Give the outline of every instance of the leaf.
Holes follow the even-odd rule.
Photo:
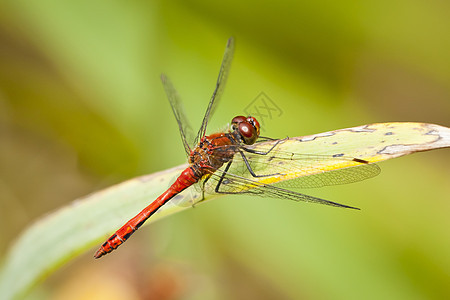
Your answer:
[[[168,187],[187,165],[183,165],[164,171],[132,179],[74,201],[67,206],[45,216],[30,226],[18,239],[9,251],[0,273],[0,298],[5,299],[21,298],[31,286],[51,273],[66,262],[95,245],[98,246],[113,231],[120,227],[125,221],[133,216]],[[180,210],[185,209],[187,205],[182,205],[184,201],[188,201],[196,196],[193,191],[187,190],[162,208],[150,219],[149,223]]]
[[[30,226],[18,239],[7,254],[0,272],[0,293],[4,299],[22,298],[30,288],[66,262],[94,246],[98,246],[115,230],[168,188],[168,187],[187,165],[183,165],[164,171],[136,178],[76,200],[67,206],[47,215]],[[276,150],[281,151],[319,155],[333,155],[359,158],[373,163],[417,152],[446,147],[450,147],[450,128],[432,124],[418,123],[380,123],[333,131],[309,136],[286,139]],[[188,189],[161,208],[146,224],[184,209],[199,200],[199,194],[193,189]],[[325,169],[330,171],[349,166],[349,162],[345,163],[313,166],[306,171],[299,171],[288,175],[292,177],[311,176]],[[207,200],[217,197],[217,195],[206,195]]]
[[[263,178],[259,182],[272,184],[301,177],[307,177],[329,171],[337,171],[348,167],[363,166],[360,160],[372,163],[378,162],[416,152],[445,147],[449,147],[450,139],[450,129],[438,125],[418,123],[397,122],[399,123],[380,123],[338,130],[302,137],[289,138],[275,149],[283,152],[287,158],[294,153],[293,160],[305,160],[309,158],[316,164],[299,164],[299,168],[291,168],[292,162],[288,160],[277,162],[282,170],[282,164],[289,165],[290,172],[278,171],[286,174],[279,176]],[[334,158],[325,160],[313,158],[323,156]],[[275,142],[269,141],[265,148],[269,149]],[[273,173],[273,169],[268,171]]]

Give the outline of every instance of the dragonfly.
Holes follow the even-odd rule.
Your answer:
[[[180,98],[167,76],[161,74],[161,79],[179,128],[182,142],[190,165],[182,172],[171,186],[155,200],[127,222],[104,242],[93,257],[99,258],[118,248],[122,244],[154,214],[171,199],[192,185],[200,189],[204,199],[204,193],[229,194],[243,194],[308,202],[353,209],[358,208],[304,194],[291,190],[293,188],[311,188],[356,182],[379,175],[380,169],[377,165],[363,159],[338,155],[320,155],[296,153],[278,150],[279,146],[288,139],[272,139],[260,135],[260,125],[256,117],[239,115],[232,119],[228,131],[206,135],[207,125],[217,106],[223,92],[230,68],[235,46],[234,38],[230,38],[227,43],[216,85],[199,130],[195,136],[186,116]],[[292,170],[306,170],[331,163],[340,164],[348,167],[330,171],[324,167],[322,171],[313,175],[292,177]]]

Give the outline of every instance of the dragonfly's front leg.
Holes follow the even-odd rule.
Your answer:
[[[258,143],[261,142],[270,141],[274,141],[279,139],[274,138],[259,136],[258,139]]]
[[[263,175],[259,175],[255,174],[252,168],[249,163],[247,158],[244,153],[240,149],[239,151],[240,153],[246,166],[248,170],[252,176],[257,178],[260,177],[267,177],[279,175],[283,175],[285,174],[277,173]],[[271,151],[269,150],[266,154]],[[272,148],[273,150],[273,147]]]
[[[247,158],[244,153],[244,152],[239,149],[239,151],[248,170],[253,177],[267,177],[279,175],[284,175],[280,173],[276,173],[264,175],[258,175],[253,171]],[[268,150],[264,152],[265,151],[256,151],[258,150],[249,149],[245,147],[241,147],[241,149],[250,153],[261,155],[266,155],[270,153],[280,142],[285,140],[284,138],[283,140],[279,140]]]
[[[284,141],[289,138],[284,138],[286,139],[278,140],[277,140],[275,144],[268,150],[264,152],[265,151],[259,151],[247,148],[245,146],[241,146],[240,148],[247,152],[260,155],[266,155],[270,153],[280,142]]]

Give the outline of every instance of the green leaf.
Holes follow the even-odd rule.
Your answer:
[[[30,226],[18,239],[12,247],[6,257],[0,273],[0,293],[4,299],[22,298],[30,288],[66,262],[94,246],[99,246],[101,242],[124,223],[166,190],[187,165],[183,165],[172,169],[136,178],[76,200],[69,205],[47,215]],[[372,163],[421,151],[450,147],[450,129],[438,125],[419,123],[381,123],[345,129],[309,136],[287,139],[277,147],[278,151],[320,155],[342,155],[366,160]],[[161,208],[146,224],[189,207],[200,199],[199,194],[192,188],[185,191]],[[291,173],[289,179],[313,175],[319,172],[337,170],[351,165],[340,163],[331,163],[326,166],[322,165]],[[217,197],[217,195],[206,195],[207,200]],[[261,179],[274,183],[279,179]],[[268,141],[268,147],[274,141]]]

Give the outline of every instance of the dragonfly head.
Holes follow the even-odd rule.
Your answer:
[[[249,145],[254,144],[259,136],[260,132],[260,124],[255,118],[250,116],[248,117],[241,116],[237,116],[232,119],[231,124],[231,130],[238,135],[245,144]]]

